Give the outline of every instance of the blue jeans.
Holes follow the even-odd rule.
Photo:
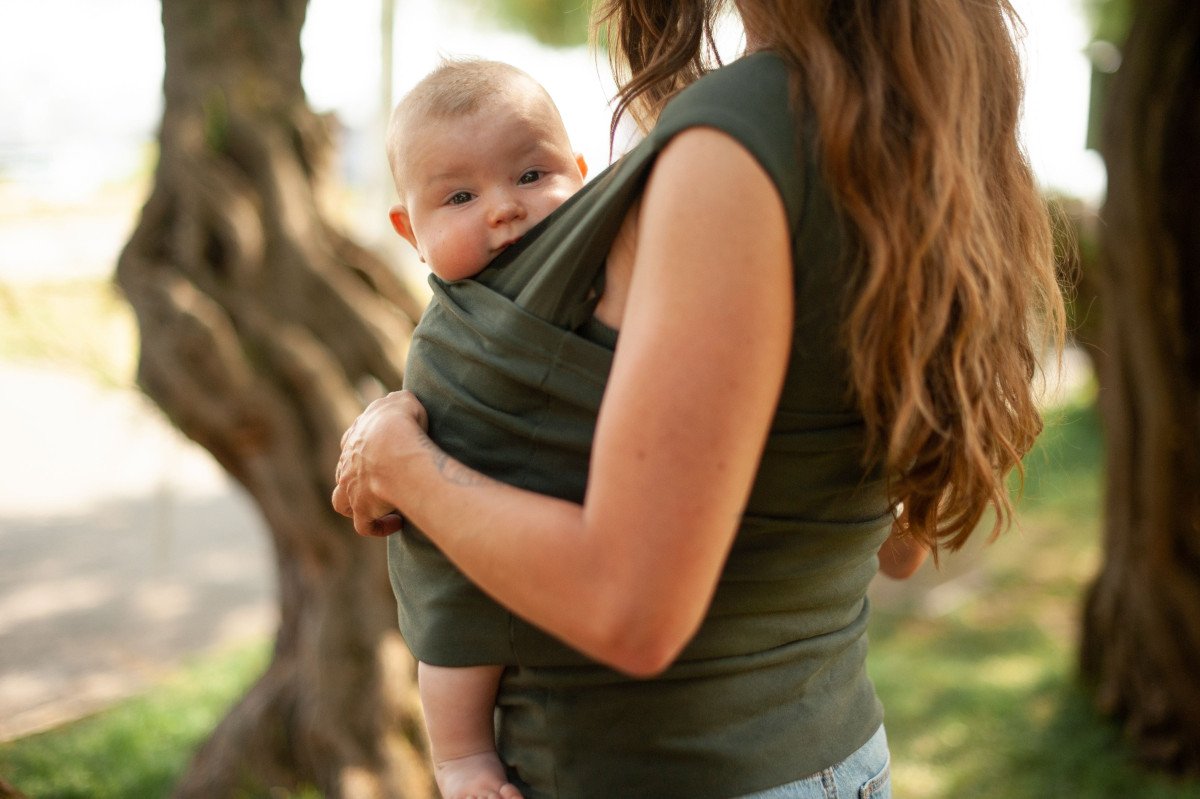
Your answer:
[[[738,799],[891,799],[891,790],[889,768],[889,754],[885,730],[882,725],[866,744],[843,761],[821,772],[800,780],[741,797]]]

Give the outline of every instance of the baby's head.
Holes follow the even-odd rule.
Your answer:
[[[419,83],[399,104],[391,116],[387,137],[388,156],[400,202],[390,210],[391,221],[398,233],[410,242],[435,274],[448,281],[472,276],[582,187],[586,166],[581,156],[573,152],[557,109],[546,91],[525,73],[509,65],[489,60],[447,61]]]

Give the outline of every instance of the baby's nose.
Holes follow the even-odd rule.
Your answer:
[[[524,205],[515,198],[507,196],[498,200],[492,207],[490,218],[491,224],[496,225],[511,222],[524,217],[525,213]]]

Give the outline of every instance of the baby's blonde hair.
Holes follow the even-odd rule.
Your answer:
[[[463,117],[475,113],[488,101],[493,99],[501,88],[515,81],[524,81],[531,87],[537,87],[553,108],[553,101],[543,87],[525,72],[507,63],[477,58],[443,59],[440,65],[418,82],[399,102],[391,115],[386,136],[386,146],[389,163],[397,188],[401,185],[405,136],[411,125],[421,120]]]

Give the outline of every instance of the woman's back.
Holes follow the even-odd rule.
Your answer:
[[[813,162],[800,163],[796,116],[789,109],[789,72],[776,55],[754,54],[712,73],[680,94],[665,110],[656,129],[628,158],[648,160],[683,129],[715,126],[745,146],[771,176],[782,199],[793,236],[796,314],[792,350],[783,392],[747,508],[705,621],[673,667],[650,681],[632,680],[602,666],[523,666],[507,671],[501,691],[501,752],[528,796],[730,796],[779,784],[843,759],[878,729],[882,714],[865,672],[866,587],[878,568],[875,554],[892,524],[883,480],[864,468],[865,432],[848,390],[844,355],[835,345],[846,285],[840,225]],[[536,637],[530,637],[528,658],[536,663]],[[553,224],[540,235],[554,237],[559,229]],[[622,215],[628,208],[614,204],[610,212]]]

